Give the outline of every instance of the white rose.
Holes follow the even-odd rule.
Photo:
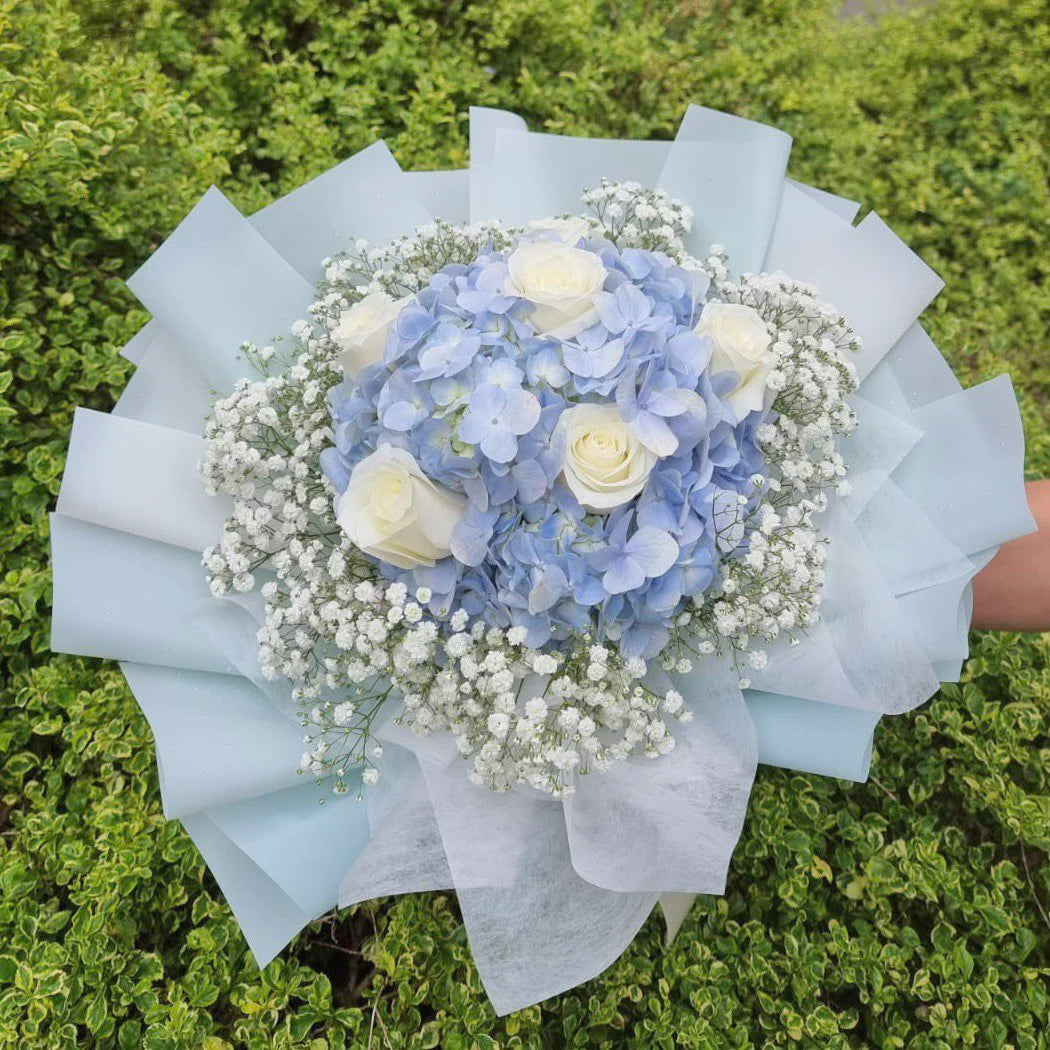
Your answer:
[[[771,350],[772,338],[764,322],[756,310],[746,305],[711,302],[705,305],[695,330],[699,334],[710,338],[714,346],[710,367],[711,374],[729,370],[737,374],[738,382],[726,399],[740,419],[749,411],[762,409],[765,402],[767,379],[774,366],[774,356]]]
[[[529,225],[529,229],[534,232],[554,234],[558,239],[567,244],[574,245],[582,238],[588,237],[592,231],[592,225],[585,218],[574,216],[560,218],[550,218],[533,221]]]
[[[583,403],[566,409],[560,417],[559,425],[565,440],[564,478],[571,491],[584,507],[593,511],[605,512],[625,503],[639,494],[657,460],[657,456],[637,440],[615,405]]]
[[[346,490],[337,503],[337,522],[351,541],[367,554],[405,569],[423,565],[430,566],[450,553],[450,539],[453,528],[464,516],[467,501],[462,496],[435,484],[426,477],[410,453],[384,444],[354,467]]]
[[[331,332],[332,339],[342,351],[339,358],[345,374],[350,378],[362,368],[378,361],[382,357],[389,328],[411,297],[406,297],[396,300],[383,291],[374,291],[341,313],[339,320]]]
[[[568,325],[593,309],[593,295],[602,289],[606,276],[606,268],[597,254],[554,240],[522,241],[510,255],[507,262],[509,274],[508,293],[518,295],[537,305],[530,318],[538,332],[545,332]]]

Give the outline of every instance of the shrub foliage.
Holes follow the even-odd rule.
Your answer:
[[[494,1018],[473,968],[454,898],[437,894],[374,902],[314,925],[261,974],[188,837],[161,817],[148,729],[113,666],[49,655],[47,533],[74,405],[109,408],[128,376],[117,350],[146,318],[121,283],[212,181],[250,211],[382,135],[406,167],[450,167],[467,161],[466,109],[471,102],[517,109],[538,130],[657,138],[671,134],[686,102],[695,100],[783,126],[797,136],[791,173],[876,208],[949,282],[926,321],[968,383],[1011,369],[1023,405],[1032,477],[1050,470],[1046,296],[1050,32],[1043,0],[946,0],[873,19],[843,20],[824,0],[369,0],[341,6],[310,0],[0,0],[0,815],[0,1045],[15,1047],[645,1047],[1046,1047],[1050,825],[1047,791],[1050,638],[978,636],[962,684],[945,688],[928,707],[881,725],[871,783],[859,786],[776,770],[761,770],[725,898],[700,900],[671,950],[662,949],[657,916],[609,972],[567,995],[503,1019]]]

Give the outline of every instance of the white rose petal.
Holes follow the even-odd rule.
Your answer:
[[[370,293],[349,308],[342,311],[338,322],[330,333],[333,340],[341,350],[339,360],[347,377],[351,377],[364,367],[381,359],[384,350],[388,331],[403,307],[410,301],[411,297],[395,299],[380,290]]]
[[[697,333],[711,339],[713,347],[710,369],[712,375],[725,371],[735,371],[739,380],[726,399],[740,419],[749,411],[761,410],[765,404],[767,381],[775,362],[775,356],[771,348],[772,338],[764,322],[756,310],[746,305],[713,302],[705,305],[695,329]]]
[[[432,566],[450,553],[449,543],[453,528],[465,513],[466,501],[462,496],[435,484],[426,477],[411,453],[384,444],[354,467],[346,490],[337,503],[337,522],[348,537],[364,552],[401,568]]]
[[[527,240],[519,243],[507,260],[508,274],[507,293],[525,298],[537,306],[529,318],[537,331],[542,333],[565,326],[593,308],[593,295],[603,287],[607,274],[604,264],[597,254],[554,240]]]
[[[584,403],[568,408],[561,415],[559,423],[565,442],[565,457],[563,475],[569,488],[584,507],[592,511],[606,512],[639,495],[658,457],[635,438],[616,406]]]

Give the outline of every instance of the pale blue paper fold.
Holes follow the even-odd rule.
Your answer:
[[[861,397],[909,425],[913,425],[913,406],[905,394],[896,373],[888,363],[893,350],[871,371],[859,385],[857,394]]]
[[[972,576],[967,579],[958,602],[957,615],[960,626],[959,633],[963,638],[967,636],[973,613],[973,580]],[[968,655],[968,646],[964,646],[964,652],[958,657],[934,660],[933,665],[941,682],[958,682],[961,676],[963,664]],[[982,570],[998,552],[998,546],[988,550],[971,555],[970,560],[974,567],[974,576]]]
[[[761,269],[768,272],[783,271],[798,281],[809,282],[820,273],[821,266],[828,256],[843,251],[851,238],[853,226],[800,186],[789,181],[785,183],[779,207]]]
[[[792,138],[778,129],[692,104],[683,118],[657,185],[685,202],[694,210],[693,230],[685,242],[695,256],[702,258],[713,243],[721,244],[729,252],[729,267],[734,274],[760,270],[778,214]]]
[[[292,686],[285,678],[268,679],[263,675],[259,661],[258,632],[263,623],[263,611],[264,601],[258,589],[244,593],[233,591],[201,607],[193,614],[191,622],[194,629],[206,636],[214,647],[220,651],[234,669],[270,699],[273,706],[287,718],[298,720],[297,707],[292,697]],[[256,586],[261,586],[272,577],[258,573]]]
[[[404,177],[434,219],[441,219],[457,224],[467,224],[470,220],[470,169],[428,171],[405,171]]]
[[[860,782],[867,780],[870,765],[874,730],[881,717],[881,712],[837,705],[747,689],[743,695],[756,732],[759,763]]]
[[[966,554],[978,552],[1035,529],[1025,496],[1023,478],[1024,446],[1021,422],[1010,378],[1004,375],[915,409],[914,420],[925,436],[895,472],[894,481],[921,508],[950,541]]]
[[[292,323],[304,315],[313,298],[313,288],[213,186],[162,245],[127,282],[130,289],[151,312],[213,387],[227,393],[237,379],[251,372],[239,350],[245,340],[263,346],[290,329]]]
[[[57,511],[61,515],[198,552],[219,540],[230,505],[228,497],[206,495],[196,467],[203,453],[203,440],[187,433],[82,408],[76,410]]]
[[[598,185],[603,177],[615,180],[633,179],[654,188],[671,150],[671,143],[630,140],[592,139],[497,129],[490,181],[484,196],[487,212],[474,218],[499,219],[510,225],[522,226],[538,218],[569,213],[578,214],[582,208],[581,197],[586,190]]]
[[[495,152],[496,132],[501,129],[509,129],[523,132],[527,130],[524,120],[513,113],[493,108],[471,106],[469,110],[469,143],[470,157],[469,180],[469,205],[470,221],[476,222],[493,215],[494,207],[489,198],[490,189],[495,185],[492,176]]]
[[[855,518],[888,478],[922,439],[922,430],[856,394],[849,399],[857,419],[857,425],[852,433],[841,438],[837,446],[849,468],[849,481],[852,491],[843,501],[848,512]]]
[[[848,240],[829,254],[807,279],[816,285],[822,297],[842,312],[862,342],[862,350],[853,357],[859,376],[863,378],[912,325],[943,287],[943,282],[926,263],[901,241],[877,215],[869,213],[859,225],[851,228]]]
[[[161,775],[161,793],[166,817],[181,817],[205,809],[281,791],[303,782],[297,771],[302,748],[300,727],[279,713],[256,687],[240,676],[209,673],[123,661],[121,669],[153,732]]]
[[[859,202],[853,201],[830,192],[789,178],[785,185],[796,188],[811,197],[825,208],[847,223],[853,224],[860,207]]]
[[[898,607],[906,617],[917,639],[922,645],[932,664],[963,662],[968,654],[969,611],[964,601],[964,595],[976,567],[962,577],[900,595],[896,599]]]
[[[431,220],[432,214],[415,191],[415,185],[401,169],[384,142],[380,140],[318,176],[284,197],[253,214],[249,221],[276,250],[312,285],[320,279],[323,260],[339,250],[352,248],[355,239],[362,238],[374,244],[384,244]]]
[[[733,271],[757,270],[762,263],[777,214],[791,140],[784,132],[700,107],[690,107],[673,142],[579,138],[527,132],[521,119],[501,111],[471,110],[471,215],[476,219],[498,219],[519,226],[537,218],[580,211],[582,193],[605,179],[636,181],[653,188],[661,188],[684,201],[694,210],[694,230],[686,242],[701,258],[713,242],[727,247]]]
[[[233,912],[259,967],[264,967],[312,920],[320,917],[323,911],[313,916],[304,912],[245,854],[222,831],[205,813],[195,813],[181,818],[181,822],[195,844],[216,880]]]
[[[938,349],[917,320],[892,347],[875,371],[886,370],[893,375],[908,405],[913,409],[958,392],[962,389],[960,382]],[[861,386],[862,393],[867,384]]]
[[[380,244],[409,232],[433,216],[417,190],[419,183],[401,169],[381,140],[252,215],[248,221],[312,286],[320,276],[322,259],[348,247],[359,237]],[[202,394],[197,370],[156,316],[131,339],[121,353],[139,366],[115,412],[197,433],[214,397],[206,382]],[[451,180],[441,195],[450,202],[456,197]],[[286,333],[282,330],[273,330],[264,341]]]
[[[203,434],[205,422],[215,400],[216,390],[178,345],[174,338],[154,320],[149,322],[142,331],[150,330],[151,337],[137,362],[137,366],[113,411],[113,415],[136,419],[198,435]]]
[[[156,322],[148,321],[128,341],[120,351],[121,355],[134,364],[139,364],[160,332],[160,327]]]
[[[50,515],[53,583],[52,649],[58,652],[230,674],[237,672],[212,642],[191,624],[196,611],[212,601],[198,553],[54,514]]]
[[[209,809],[208,816],[222,832],[271,879],[304,913],[312,917],[323,915],[337,906],[340,882],[368,842],[369,832],[366,808],[352,792],[338,797],[328,791],[322,803],[319,785],[299,777],[299,786],[264,796]]]
[[[685,141],[712,142],[724,146],[736,148],[758,167],[773,163],[785,168],[792,144],[792,137],[781,129],[742,117],[696,104],[689,104],[679,127],[676,138]]]
[[[887,480],[867,502],[857,519],[857,524],[890,591],[896,595],[948,582],[973,572],[972,562],[891,479]]]

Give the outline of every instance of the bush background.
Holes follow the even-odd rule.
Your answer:
[[[1010,369],[1022,403],[1031,477],[1050,473],[1047,263],[1050,27],[1042,0],[943,0],[905,12],[845,20],[824,0],[369,0],[341,5],[300,0],[0,0],[0,861],[0,1046],[252,1047],[1046,1047],[1050,817],[1047,796],[1048,637],[978,636],[961,685],[945,687],[930,706],[880,726],[871,783],[861,786],[763,768],[724,899],[701,899],[671,951],[662,951],[658,916],[606,974],[567,995],[501,1020],[493,1016],[474,971],[453,897],[437,895],[378,901],[314,926],[261,975],[189,839],[161,817],[148,730],[113,666],[48,654],[47,512],[55,503],[73,406],[111,407],[130,371],[116,352],[146,318],[122,283],[212,181],[249,212],[383,135],[405,167],[463,166],[469,103],[515,108],[537,129],[591,135],[669,137],[690,100],[778,124],[796,135],[790,173],[876,208],[949,283],[925,321],[968,385]]]

